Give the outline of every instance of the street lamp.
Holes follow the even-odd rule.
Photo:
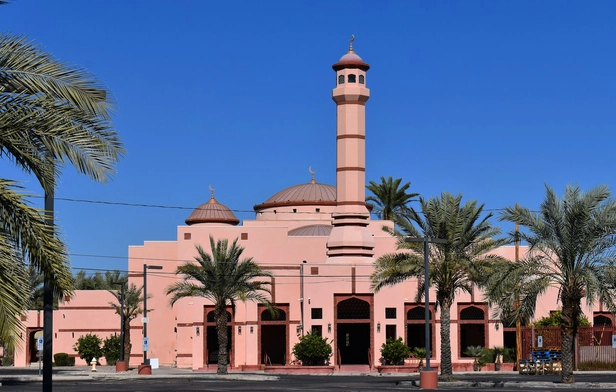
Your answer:
[[[143,264],[143,274],[144,282],[143,289],[144,297],[143,304],[144,302],[143,321],[143,339],[144,343],[148,340],[147,339],[147,326],[148,322],[147,315],[147,270],[150,269],[157,270],[161,270],[164,268],[161,266]],[[147,358],[147,348],[145,344],[144,344],[143,351],[143,365],[149,365],[149,361]]]
[[[426,366],[421,372],[426,372],[425,377],[422,373],[420,376],[420,384],[422,389],[433,389],[437,388],[437,373],[430,368],[431,346],[430,320],[429,297],[429,243],[438,243],[442,244],[447,243],[447,239],[432,238],[424,236],[425,237],[409,237],[405,238],[405,242],[423,242],[424,246],[424,288],[425,310],[425,338],[426,360]]]
[[[119,361],[124,363],[125,357],[124,330],[125,314],[124,310],[125,302],[125,286],[127,282],[111,282],[112,285],[120,285],[121,287],[120,307],[121,313],[120,311],[121,318],[120,337],[121,341],[120,350],[120,357]]]

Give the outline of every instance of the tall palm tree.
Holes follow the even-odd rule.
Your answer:
[[[96,181],[105,182],[114,171],[114,166],[124,152],[121,142],[110,120],[113,103],[102,86],[88,72],[60,62],[22,37],[0,32],[0,155],[27,173],[34,174],[47,194],[52,194],[62,166],[69,164]],[[19,257],[23,258],[43,275],[56,296],[71,294],[72,286],[68,257],[57,228],[46,224],[43,211],[33,208],[18,183],[0,177],[0,263],[3,267],[12,266],[11,273],[26,277],[25,265],[20,266]],[[22,294],[11,286],[2,284],[0,288],[0,317],[18,315],[24,308],[26,303]],[[21,323],[0,322],[0,334],[16,332]]]
[[[186,297],[203,297],[213,302],[219,348],[217,374],[227,374],[228,355],[227,348],[227,313],[226,309],[229,304],[234,312],[236,302],[250,300],[265,303],[271,310],[273,307],[264,294],[271,294],[268,286],[271,282],[259,280],[263,278],[270,278],[274,275],[264,270],[251,258],[241,258],[244,248],[239,245],[237,237],[229,247],[227,238],[216,241],[210,236],[211,255],[205,252],[201,246],[197,246],[198,255],[195,259],[196,263],[189,262],[178,267],[175,275],[182,275],[182,280],[168,287],[166,291],[166,295],[172,295],[170,302],[172,306],[179,300]]]
[[[381,220],[391,220],[396,221],[409,212],[408,203],[420,194],[416,193],[406,193],[410,185],[410,181],[400,186],[402,179],[400,178],[393,180],[391,176],[386,179],[382,175],[380,185],[374,181],[370,181],[366,187],[373,195],[366,197],[366,201],[375,202],[375,211]]]
[[[132,283],[131,283],[125,291],[124,302],[124,322],[122,328],[123,328],[125,355],[125,360],[129,365],[132,346],[130,336],[130,322],[143,313],[143,309],[141,305],[144,299],[142,294],[143,286],[139,287]],[[116,314],[121,315],[122,313],[120,301],[121,301],[121,292],[117,290],[109,290],[116,298],[118,302],[112,302],[108,303],[115,309]],[[148,309],[148,313],[154,310]],[[149,294],[147,298],[151,298]]]
[[[488,253],[507,242],[503,239],[493,239],[500,234],[500,228],[490,225],[491,212],[482,217],[484,205],[478,205],[476,201],[469,201],[462,205],[462,195],[455,196],[445,192],[439,197],[434,197],[428,200],[420,197],[421,213],[411,209],[408,219],[400,222],[401,232],[397,232],[398,240],[398,248],[405,251],[383,255],[377,259],[371,281],[372,290],[376,292],[385,287],[403,282],[410,278],[418,278],[420,283],[416,298],[419,303],[424,291],[424,267],[423,244],[405,242],[405,236],[439,238],[448,242],[431,244],[429,248],[429,267],[430,285],[436,288],[436,306],[441,308],[441,377],[445,379],[452,378],[452,368],[450,328],[450,311],[458,292],[471,292],[474,282],[478,281],[482,265],[493,263],[501,259]]]
[[[522,229],[519,236],[529,247],[526,257],[519,263],[512,263],[492,277],[491,284],[486,287],[486,295],[497,303],[505,302],[505,306],[512,306],[503,300],[505,290],[518,290],[521,296],[519,313],[533,315],[538,297],[550,287],[557,287],[562,308],[561,334],[563,359],[562,382],[575,383],[573,372],[574,338],[578,329],[581,312],[581,299],[585,298],[590,306],[598,300],[612,312],[616,312],[616,207],[616,203],[606,186],[598,186],[584,193],[578,186],[567,186],[561,200],[550,187],[546,186],[546,196],[537,213],[525,208],[510,207],[501,212],[501,220],[518,222]]]

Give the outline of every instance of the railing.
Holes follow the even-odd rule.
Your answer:
[[[268,365],[268,361],[270,366],[272,365],[271,360],[268,355],[266,351],[264,354],[264,364],[267,365]]]
[[[372,370],[372,349],[370,348],[368,348],[368,359],[369,369]]]
[[[337,362],[338,368],[340,371],[341,363],[341,358],[340,351],[337,347],[336,351],[337,357]]]

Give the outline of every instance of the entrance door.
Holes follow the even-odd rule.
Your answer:
[[[370,332],[370,323],[353,323],[345,324],[339,323],[337,326],[337,347],[340,353],[341,365],[354,364],[369,364]]]
[[[207,360],[207,364],[218,364],[219,345],[217,331],[215,326],[207,326],[206,331],[206,338]],[[232,346],[232,330],[231,326],[227,326],[227,350],[228,354],[229,362],[231,361],[231,356],[230,354]]]
[[[286,334],[286,325],[261,325],[261,343],[262,363],[266,365],[286,365],[286,343],[287,339]]]

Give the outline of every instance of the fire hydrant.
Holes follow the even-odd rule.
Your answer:
[[[97,370],[96,371],[97,358],[93,358],[90,363],[92,367],[91,370],[92,372],[96,372]]]

